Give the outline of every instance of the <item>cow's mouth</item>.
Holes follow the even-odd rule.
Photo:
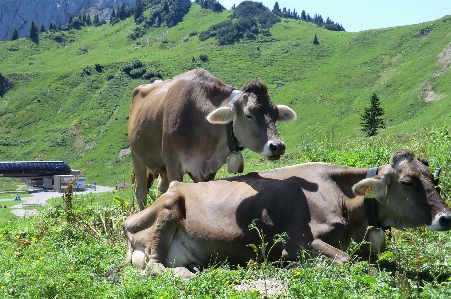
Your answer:
[[[268,159],[268,160],[272,161],[279,160],[281,156],[279,155],[275,155],[277,156],[271,156],[267,157]]]

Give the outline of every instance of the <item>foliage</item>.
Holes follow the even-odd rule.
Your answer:
[[[29,37],[33,42],[38,43],[39,39],[39,31],[37,26],[33,20],[30,27]]]
[[[256,255],[256,261],[261,263],[268,264],[268,258],[271,252],[275,245],[279,243],[285,243],[285,239],[289,237],[286,233],[280,234],[276,234],[269,249],[267,249],[268,243],[266,239],[266,235],[263,230],[258,227],[257,223],[257,219],[254,219],[250,225],[249,223],[248,230],[255,230],[258,234],[262,244],[257,245],[255,244],[248,244],[252,249]]]
[[[219,45],[229,45],[238,42],[244,38],[253,40],[260,32],[261,29],[267,29],[271,27],[276,23],[280,22],[280,18],[268,10],[262,3],[249,1],[243,1],[233,11],[229,19],[212,26],[207,30],[200,33],[199,38],[202,42],[203,41],[209,38],[217,38]]]
[[[381,118],[385,113],[384,109],[380,107],[380,101],[377,95],[374,92],[370,100],[371,103],[369,108],[364,108],[364,112],[361,116],[361,122],[362,130],[365,134],[365,137],[376,136],[379,129],[384,129],[385,125],[384,120]]]
[[[50,30],[39,35],[40,41],[38,45],[25,38],[0,43],[0,67],[2,75],[13,85],[0,99],[0,155],[3,160],[65,160],[72,168],[81,170],[88,180],[111,186],[131,173],[130,154],[121,154],[128,149],[127,125],[131,94],[136,86],[158,79],[168,79],[192,68],[204,67],[227,84],[239,88],[252,78],[260,78],[267,86],[272,99],[277,104],[289,105],[299,115],[294,123],[277,123],[278,130],[287,147],[286,153],[280,161],[266,162],[257,154],[244,150],[246,170],[253,170],[253,163],[272,167],[281,165],[300,150],[304,144],[320,143],[326,140],[359,148],[361,140],[360,114],[373,93],[377,93],[385,111],[384,119],[387,129],[379,131],[380,140],[399,140],[398,146],[406,146],[402,141],[426,135],[431,130],[448,127],[451,96],[450,73],[446,72],[439,76],[432,76],[443,67],[437,59],[438,54],[447,49],[446,37],[449,32],[449,19],[435,21],[433,27],[429,23],[396,28],[352,33],[327,31],[307,22],[285,19],[270,28],[271,36],[257,35],[255,39],[224,46],[217,46],[212,39],[203,41],[190,37],[194,27],[197,32],[203,32],[215,24],[228,19],[232,12],[213,13],[193,3],[183,22],[173,27],[150,28],[145,35],[135,40],[126,38],[136,26],[132,16],[124,22],[58,32]],[[133,78],[122,70],[134,60],[139,60],[147,71],[140,77]],[[442,100],[425,102],[421,91],[426,82],[430,82],[432,90],[441,95]],[[311,42],[315,33],[320,38],[321,46],[316,48]],[[428,35],[419,37],[418,32],[424,28],[433,28]],[[208,55],[208,62],[200,61],[200,54]],[[147,19],[152,12],[149,8],[144,14]],[[351,163],[356,154],[350,154]],[[315,149],[312,154],[322,154]]]
[[[13,31],[11,39],[11,41],[17,40],[19,38],[18,33],[18,32],[17,28],[14,28]]]
[[[4,298],[181,298],[298,298],[438,298],[451,296],[450,232],[430,232],[423,228],[400,230],[392,229],[386,252],[372,256],[369,260],[363,260],[353,255],[354,245],[349,248],[353,261],[344,265],[336,265],[325,258],[306,251],[299,251],[299,261],[286,268],[276,264],[259,264],[252,262],[242,267],[233,267],[227,264],[213,264],[189,280],[183,280],[170,272],[151,277],[142,276],[137,269],[130,266],[125,267],[115,279],[107,280],[104,274],[123,261],[125,254],[125,245],[121,231],[122,222],[128,215],[137,212],[131,189],[103,194],[72,195],[71,202],[72,218],[68,218],[66,202],[62,197],[49,201],[51,207],[42,208],[37,216],[29,218],[3,219],[0,223],[0,251],[2,255],[0,266],[0,296]],[[289,165],[306,161],[325,161],[344,165],[364,167],[386,164],[391,152],[402,147],[411,148],[417,154],[429,158],[431,170],[443,166],[441,184],[444,194],[450,192],[451,156],[442,154],[451,150],[451,137],[447,128],[435,130],[427,130],[420,135],[411,136],[407,139],[371,137],[350,143],[343,140],[325,140],[303,144],[296,155],[291,155],[278,166]],[[263,261],[271,249],[266,246],[267,241],[262,234],[262,244],[253,246]],[[255,159],[252,170],[260,170],[277,166]],[[260,292],[254,285],[258,282],[262,282]],[[119,205],[111,197],[118,199]],[[5,208],[1,213],[10,211]],[[250,229],[259,229],[251,225]],[[274,290],[275,281],[278,287]]]
[[[0,97],[3,97],[7,90],[8,90],[13,87],[12,81],[11,83],[4,75],[0,73]]]
[[[314,36],[313,43],[315,45],[319,45],[320,44],[318,40],[316,33]]]
[[[203,9],[209,9],[215,12],[221,12],[226,9],[225,8],[225,7],[220,4],[217,0],[195,0],[194,2],[199,4]]]

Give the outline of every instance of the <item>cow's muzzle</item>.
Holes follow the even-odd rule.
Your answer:
[[[441,215],[439,219],[439,223],[443,230],[447,230],[451,229],[451,215],[447,214],[445,215]]]
[[[270,142],[268,145],[270,153],[270,155],[268,155],[268,159],[271,160],[279,160],[281,155],[283,155],[285,152],[286,147],[284,143],[279,141],[280,142]]]
[[[440,213],[435,216],[431,224],[430,225],[426,225],[426,228],[432,231],[446,231],[451,229],[451,213],[446,212],[444,213]]]

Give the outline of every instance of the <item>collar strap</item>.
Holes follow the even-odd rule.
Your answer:
[[[227,133],[227,141],[230,152],[235,153],[244,149],[243,147],[239,147],[235,144],[237,144],[237,140],[233,132],[233,121],[232,121],[228,123],[227,123],[226,127]],[[231,93],[229,97],[228,103],[230,103],[235,96],[240,92],[240,90],[234,89]]]
[[[364,198],[364,204],[366,216],[369,226],[371,226],[375,228],[381,228],[382,226],[377,222],[375,213],[374,204],[374,195],[371,196],[372,192],[371,189],[368,188]],[[375,168],[369,168],[367,172],[366,178],[370,178],[376,175],[377,175],[378,167],[373,167]]]

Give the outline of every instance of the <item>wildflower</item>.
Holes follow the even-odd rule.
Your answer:
[[[39,276],[39,280],[41,280],[45,278],[43,276]]]

